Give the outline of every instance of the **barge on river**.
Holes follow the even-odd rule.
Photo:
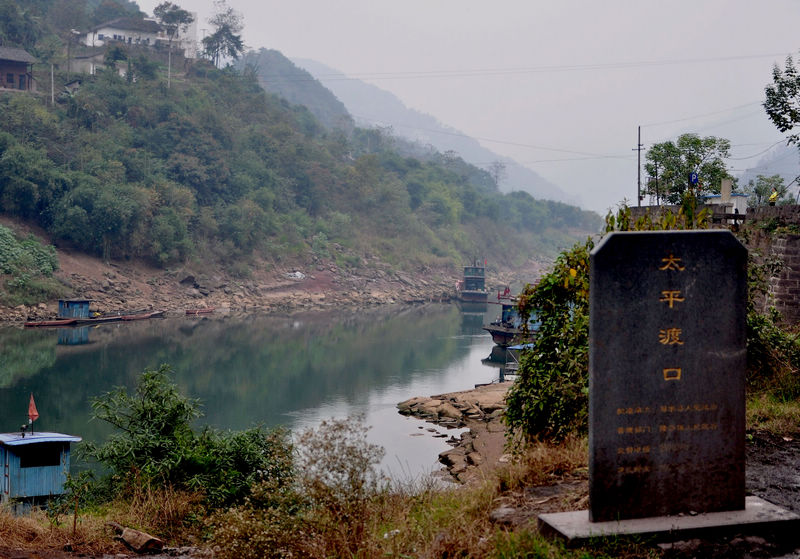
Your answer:
[[[485,276],[486,260],[482,264],[476,259],[472,265],[464,266],[463,271],[463,279],[458,281],[456,285],[458,300],[463,303],[472,304],[486,304],[488,300],[488,294],[485,284]]]

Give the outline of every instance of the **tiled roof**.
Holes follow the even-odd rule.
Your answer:
[[[0,46],[0,59],[5,60],[9,60],[17,62],[34,63],[38,61],[33,56],[23,49]]]
[[[92,32],[104,28],[110,28],[128,31],[136,31],[156,34],[161,30],[161,26],[156,21],[133,18],[122,17],[103,23],[92,28]]]

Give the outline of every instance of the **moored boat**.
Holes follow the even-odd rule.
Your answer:
[[[209,314],[214,312],[216,308],[212,307],[206,307],[208,308],[188,309],[185,311],[186,315],[192,315]]]
[[[67,319],[62,319],[39,321],[35,321],[25,322],[24,325],[26,327],[61,327],[72,326],[77,325],[79,319],[75,318],[65,318]]]
[[[456,282],[456,289],[459,300],[464,303],[474,303],[485,304],[488,300],[488,293],[485,286],[485,273],[486,261],[482,265],[477,259],[472,265],[464,266],[463,271],[463,279]]]
[[[505,347],[515,344],[527,343],[533,340],[538,324],[537,318],[533,314],[529,319],[527,328],[524,328],[523,322],[520,316],[514,300],[510,298],[499,302],[501,306],[501,314],[493,321],[487,325],[483,326],[483,330],[489,332],[495,344]]]

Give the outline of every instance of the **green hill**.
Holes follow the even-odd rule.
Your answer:
[[[353,130],[354,124],[353,119],[341,101],[310,74],[303,69],[298,67],[277,50],[263,49],[248,52],[238,62],[236,67],[243,71],[249,71],[254,73],[260,85],[269,93],[273,93],[295,105],[304,105],[327,129],[339,129],[349,132]]]
[[[0,210],[43,227],[58,243],[111,259],[140,258],[166,266],[195,259],[245,273],[256,257],[277,260],[288,257],[310,260],[337,254],[341,264],[359,267],[368,255],[408,270],[427,265],[454,265],[473,255],[502,255],[510,264],[552,252],[599,228],[599,216],[565,204],[539,201],[524,193],[499,194],[489,174],[450,154],[419,153],[382,130],[326,129],[307,108],[263,91],[252,71],[216,68],[207,61],[196,61],[184,74],[173,75],[171,89],[166,87],[166,69],[141,54],[118,48],[108,62],[127,71],[123,78],[113,68],[85,77],[78,91],[60,96],[52,107],[48,97],[13,92],[0,93]],[[0,0],[13,6],[36,30],[32,52],[57,37],[44,2],[23,3]],[[50,65],[34,66],[39,83],[49,83]],[[65,83],[69,75],[56,73],[56,82]]]

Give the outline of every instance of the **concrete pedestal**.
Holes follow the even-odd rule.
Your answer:
[[[800,528],[800,516],[757,497],[751,496],[746,498],[746,505],[744,510],[707,513],[695,515],[651,517],[616,521],[590,522],[588,510],[558,513],[543,514],[538,517],[539,531],[546,536],[563,538],[570,545],[580,545],[594,539],[625,536],[634,536],[642,538],[654,538],[658,541],[674,541],[684,539],[722,536],[735,533],[751,535],[769,532],[798,532]]]

